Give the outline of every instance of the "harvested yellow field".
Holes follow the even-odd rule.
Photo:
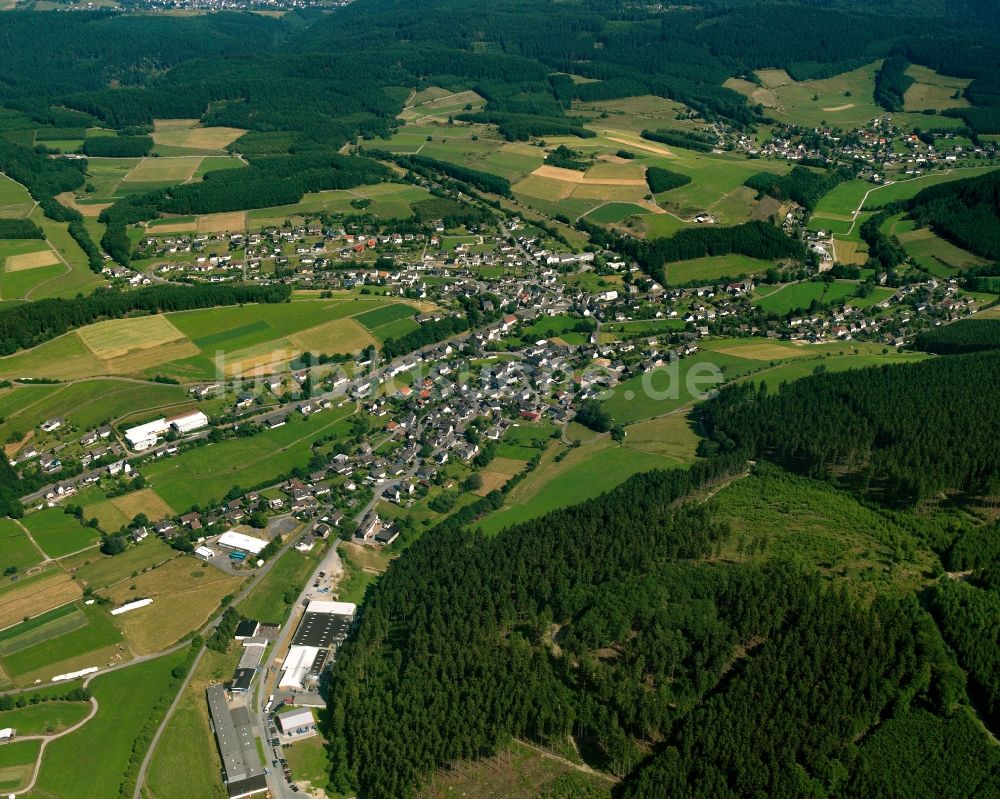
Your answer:
[[[490,493],[491,491],[500,489],[510,478],[510,475],[488,469],[482,472],[481,471],[482,485],[471,493],[483,497]]]
[[[761,69],[756,71],[757,76],[765,88],[773,88],[789,84],[794,82],[793,78],[783,69]]]
[[[57,195],[56,199],[65,206],[75,210],[85,217],[90,217],[94,218],[98,217],[105,208],[110,207],[111,203],[94,203],[88,204],[78,203],[73,193],[69,191]]]
[[[554,201],[568,198],[577,184],[566,181],[557,180],[530,174],[513,186],[514,193],[522,193],[530,196]]]
[[[143,371],[150,368],[173,361],[198,355],[200,351],[193,343],[187,339],[162,345],[140,349],[115,358],[102,360],[103,371],[108,374],[130,374]]]
[[[163,315],[150,316],[102,321],[82,328],[78,332],[81,342],[100,360],[110,360],[138,351],[159,347],[174,342],[186,340],[185,336]]]
[[[152,137],[155,143],[160,145],[201,150],[222,150],[246,132],[242,129],[227,127],[202,127],[195,118],[185,120],[154,120],[154,130]]]
[[[867,251],[863,249],[860,242],[848,241],[834,240],[834,246],[836,255],[834,259],[846,264],[864,266],[868,259],[868,255]]]
[[[222,576],[218,569],[204,570],[205,577],[195,585],[157,597],[151,605],[135,610],[118,617],[119,624],[134,651],[140,655],[155,652],[174,644],[193,629],[199,628],[218,610],[223,596],[236,592],[243,578],[225,576],[221,579],[212,579],[212,571]],[[197,562],[189,558],[179,559],[191,569]]]
[[[40,251],[9,256],[5,259],[5,268],[7,272],[14,272],[28,270],[60,263],[59,259],[55,252],[50,249]]]
[[[191,179],[202,161],[202,156],[183,156],[181,157],[145,157],[122,179],[126,182],[141,183],[180,183]]]
[[[140,513],[144,514],[153,522],[173,515],[174,511],[153,489],[147,488],[141,490],[128,493],[111,499],[107,501],[130,520]]]
[[[770,361],[810,355],[811,353],[803,347],[802,348],[762,342],[750,344],[739,344],[714,349],[714,351],[733,356],[751,360]]]
[[[178,233],[192,233],[197,231],[197,223],[194,221],[183,222],[160,225],[150,228],[147,224],[147,228],[152,234],[159,235]]]
[[[674,153],[667,149],[661,145],[657,145],[647,141],[627,138],[622,134],[609,135],[613,132],[608,132],[607,139],[613,142],[626,145],[636,149],[638,149],[667,157],[674,157]]]
[[[632,449],[659,455],[683,462],[690,462],[694,460],[699,437],[692,422],[683,414],[677,413],[627,426],[626,448]]]
[[[198,233],[209,233],[238,232],[246,229],[246,213],[242,211],[204,215],[199,217],[196,229]]]
[[[771,90],[746,80],[739,78],[729,78],[723,84],[724,87],[739,92],[753,101],[767,107],[775,107],[777,104],[777,99]]]
[[[576,170],[544,165],[531,172],[533,176],[548,178],[566,182],[585,185],[620,186],[640,186],[645,187],[646,183],[644,178],[621,178],[615,177],[611,178],[591,177]]]
[[[222,364],[225,374],[229,376],[258,376],[271,374],[278,371],[285,371],[289,361],[301,352],[287,337],[274,341],[252,346],[227,354]]]
[[[132,647],[139,654],[153,652],[171,645],[190,631],[199,627],[216,612],[223,597],[236,591],[243,578],[230,576],[191,557],[180,557],[130,579],[98,592],[118,606],[140,597],[154,599],[151,605],[115,617]]]
[[[80,598],[82,594],[80,587],[69,575],[61,571],[54,571],[49,577],[28,583],[0,594],[0,629],[16,624],[28,617],[35,616]]]
[[[523,470],[525,464],[522,460],[498,457],[492,460],[489,465],[489,470],[510,476],[518,473]]]
[[[315,353],[352,352],[359,351],[370,345],[377,346],[378,342],[364,327],[353,319],[346,318],[329,322],[288,336],[288,340],[296,347],[303,351],[310,351]]]
[[[850,103],[829,107],[823,107],[822,110],[826,112],[836,112],[841,111],[848,110],[855,107],[856,104]]]

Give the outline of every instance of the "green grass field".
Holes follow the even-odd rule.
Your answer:
[[[11,217],[22,218],[28,216],[35,204],[26,188],[5,175],[0,173],[0,217]]]
[[[0,425],[0,436],[6,439],[13,433],[24,434],[48,418],[59,416],[69,421],[82,432],[131,414],[140,414],[159,408],[165,409],[184,403],[190,404],[190,397],[182,386],[156,383],[140,384],[124,381],[94,380],[59,386],[50,386],[43,396],[34,396],[41,393],[36,386],[19,388],[12,393],[24,396],[24,404],[21,408],[12,407],[4,416],[4,421]]]
[[[171,700],[164,688],[171,683],[170,671],[187,657],[187,651],[182,651],[95,678],[90,686],[100,706],[96,716],[80,729],[51,743],[46,750],[35,791],[39,796],[70,797],[77,799],[106,799],[117,796],[136,737],[159,702]],[[81,779],[80,763],[86,763],[86,780]]]
[[[619,223],[632,216],[649,214],[649,209],[632,203],[614,202],[609,202],[596,208],[586,215],[587,220],[596,224],[606,224]]]
[[[3,657],[4,669],[12,676],[16,677],[33,673],[48,667],[53,675],[58,673],[58,664],[74,659],[119,643],[122,639],[121,633],[101,606],[93,605],[80,608],[85,620],[83,625]],[[100,665],[99,661],[88,665]]]
[[[84,702],[47,701],[36,705],[29,705],[9,711],[0,712],[0,728],[15,727],[19,736],[56,733],[81,721],[90,711],[90,703]]]
[[[548,423],[521,423],[510,426],[497,447],[496,457],[527,461],[540,453],[546,444],[551,438],[556,428]]]
[[[808,309],[814,300],[824,303],[843,302],[857,290],[857,284],[844,282],[827,283],[810,281],[783,285],[765,295],[754,297],[752,304],[760,307],[765,311],[781,315],[789,313],[797,309]]]
[[[898,234],[899,239],[908,255],[919,265],[933,274],[944,277],[953,275],[955,271],[974,266],[986,265],[985,260],[951,243],[931,230],[923,228]]]
[[[321,789],[328,784],[331,766],[326,753],[324,739],[318,735],[296,743],[287,749],[286,755],[294,780],[309,782],[313,787]]]
[[[914,178],[898,181],[894,183],[880,187],[872,191],[865,204],[865,208],[875,208],[894,202],[909,199],[913,197],[922,190],[930,186],[978,176],[995,170],[995,165],[986,167],[970,167],[947,170],[936,170]]]
[[[374,331],[385,325],[398,321],[412,318],[415,312],[412,306],[401,303],[390,304],[357,314],[354,319],[368,329]]]
[[[84,526],[76,517],[66,513],[61,508],[49,508],[25,516],[22,522],[49,557],[58,558],[93,545],[99,540],[100,533],[92,528]]]
[[[0,523],[0,572],[14,566],[19,570],[42,561],[42,557],[18,523],[8,518],[1,518]]]
[[[159,539],[151,537],[145,541],[128,549],[123,553],[113,556],[105,556],[95,551],[92,561],[78,568],[75,576],[82,586],[98,590],[112,585],[154,565],[178,556],[178,552]]]
[[[100,532],[83,524],[74,516],[65,514],[61,508],[47,508],[40,511],[30,514],[21,521],[49,558],[59,558],[86,549],[98,540]],[[15,541],[15,545],[22,548],[27,558],[34,559],[20,543]]]
[[[658,468],[676,468],[678,464],[677,460],[654,453],[613,445],[606,438],[591,444],[585,444],[574,450],[559,464],[547,455],[537,470],[529,475],[512,493],[501,508],[477,524],[488,534],[495,534],[504,528],[539,516],[549,511],[575,504],[608,491],[634,474]],[[558,445],[559,451],[568,451],[564,445]]]
[[[772,262],[734,254],[723,256],[712,256],[670,263],[666,267],[666,280],[669,285],[680,285],[695,281],[704,281],[708,283],[723,277],[735,277],[762,273],[774,266]]]
[[[266,622],[277,623],[284,622],[291,607],[284,600],[284,596],[289,590],[293,590],[296,596],[319,563],[319,556],[311,552],[302,554],[293,548],[285,553],[243,601],[236,607],[244,616]]]
[[[716,352],[703,351],[669,366],[628,379],[614,388],[609,398],[604,401],[604,407],[617,423],[627,424],[671,412],[703,396],[706,392],[719,385],[765,367],[767,363]]]
[[[246,489],[272,481],[310,460],[312,440],[338,432],[348,432],[344,420],[355,410],[352,404],[330,410],[307,418],[293,416],[286,425],[248,438],[232,439],[190,450],[170,459],[152,463],[145,470],[148,482],[169,505],[180,513],[196,504],[204,506],[222,497],[236,484]]]
[[[227,795],[222,783],[216,745],[210,729],[204,690],[211,682],[222,682],[231,677],[235,663],[235,657],[206,650],[161,738],[152,758],[147,778],[148,792],[156,799],[226,799]]]
[[[0,747],[0,791],[13,791],[18,789],[29,781],[40,750],[41,741],[16,741]]]

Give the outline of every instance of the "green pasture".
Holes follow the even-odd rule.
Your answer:
[[[48,508],[25,516],[22,522],[49,557],[58,558],[93,545],[99,540],[100,535],[97,530],[85,526],[74,516],[66,513],[60,508]]]
[[[763,273],[774,266],[772,262],[737,254],[721,256],[711,256],[683,261],[672,262],[666,265],[666,281],[668,285],[682,285],[694,281],[703,281],[709,283],[724,277],[736,277]]]
[[[207,506],[211,500],[220,500],[235,484],[246,489],[273,481],[290,472],[292,468],[307,463],[311,455],[311,442],[321,437],[347,431],[345,419],[355,411],[351,404],[338,409],[333,409],[305,418],[295,413],[284,426],[249,437],[233,439],[192,449],[172,458],[154,462],[144,469],[148,483],[170,506],[179,511],[186,510],[195,505]]]

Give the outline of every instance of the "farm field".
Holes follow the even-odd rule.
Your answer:
[[[940,110],[955,108],[968,107],[970,103],[961,95],[971,82],[969,79],[958,78],[942,75],[929,68],[911,63],[904,72],[916,81],[905,91],[903,110],[913,112],[923,111],[927,109]]]
[[[123,179],[123,184],[177,184],[190,180],[201,163],[201,158],[197,156],[177,156],[175,157],[153,158],[149,157],[143,158]]]
[[[502,507],[477,524],[488,534],[495,534],[505,527],[525,521],[561,507],[572,505],[606,492],[636,473],[657,468],[672,468],[681,465],[678,460],[662,454],[616,445],[607,436],[573,449],[559,443],[545,453],[539,466],[514,488]],[[567,453],[561,462],[555,462],[555,454]]]
[[[668,366],[626,380],[611,390],[610,395],[604,402],[604,408],[617,423],[628,424],[675,411],[720,384],[758,370],[765,366],[761,362],[716,352],[700,352]]]
[[[173,509],[162,500],[152,489],[145,488],[84,506],[84,517],[88,519],[97,518],[102,531],[110,533],[118,531],[121,527],[126,526],[140,513],[144,514],[152,523],[174,515]]]
[[[134,742],[158,704],[169,699],[167,688],[171,683],[170,672],[187,658],[187,651],[181,651],[95,678],[89,685],[100,706],[97,714],[84,727],[54,741],[46,749],[33,797],[64,796],[76,799],[107,799],[118,794],[120,781],[127,769]],[[88,763],[86,780],[81,780],[78,763]],[[93,757],[94,751],[99,749],[101,757]]]
[[[14,567],[20,570],[38,563],[42,560],[42,556],[31,542],[27,535],[17,521],[3,517],[0,521],[0,571]]]
[[[133,573],[143,571],[156,565],[180,556],[178,552],[158,538],[151,537],[140,544],[131,547],[124,552],[114,556],[98,555],[76,569],[75,576],[82,586],[96,590],[110,586],[130,578]]]
[[[284,426],[263,432],[249,438],[232,439],[190,450],[168,460],[151,463],[145,470],[148,483],[177,512],[185,512],[196,504],[205,505],[224,496],[236,484],[246,490],[273,481],[310,459],[312,440],[346,429],[345,419],[355,412],[354,404],[329,410],[305,419],[295,414]]]
[[[0,376],[76,379],[101,375],[126,375],[149,376],[162,373],[184,380],[211,379],[216,375],[214,360],[220,352],[224,357],[223,367],[229,375],[272,370],[287,371],[287,362],[307,348],[322,353],[353,352],[372,342],[356,324],[329,324],[394,302],[415,313],[412,307],[387,298],[371,297],[346,300],[302,300],[291,303],[223,307],[100,322],[63,335],[34,348],[0,360]]]
[[[673,262],[666,265],[666,281],[668,285],[682,285],[695,281],[703,281],[710,283],[725,277],[734,277],[758,274],[766,271],[775,265],[771,262],[735,254],[723,256],[710,256],[684,261]]]
[[[192,404],[189,396],[181,386],[158,383],[138,383],[121,380],[86,380],[76,383],[52,386],[19,386],[12,391],[7,402],[0,402],[0,413],[5,419],[0,425],[0,434],[6,441],[13,433],[22,437],[38,424],[51,417],[61,417],[83,432],[128,415],[139,414],[160,408],[172,413]]]
[[[947,277],[955,271],[973,266],[986,265],[985,260],[951,243],[928,228],[920,228],[898,234],[899,240],[907,254],[918,264],[933,274]]]
[[[633,203],[609,202],[597,207],[586,215],[587,220],[596,224],[609,224],[622,222],[630,217],[638,215],[646,215],[650,213],[650,209],[645,206],[640,206]]]
[[[79,722],[87,716],[91,707],[89,702],[48,701],[35,705],[29,705],[9,711],[0,711],[0,728],[15,727],[19,736],[57,733]]]
[[[14,791],[29,782],[40,750],[41,741],[16,741],[7,744],[0,748],[0,790],[7,791]]]
[[[2,642],[2,659],[4,670],[19,684],[29,684],[38,679],[50,679],[55,675],[93,666],[104,666],[112,656],[120,661],[121,653],[116,651],[122,640],[121,634],[106,611],[98,605],[82,605],[77,603],[70,613]]]
[[[824,303],[844,301],[857,290],[857,284],[845,282],[836,282],[830,283],[810,281],[783,285],[765,295],[755,297],[751,303],[770,313],[782,315],[800,308],[807,309],[814,300]]]
[[[0,217],[7,217],[22,218],[27,217],[36,205],[26,188],[4,174],[0,173]]]
[[[19,577],[16,582],[5,582],[0,590],[0,629],[5,629],[18,624],[31,617],[38,616],[66,605],[80,598],[83,592],[66,574],[56,568],[43,568],[29,576]]]
[[[190,631],[198,628],[218,610],[222,597],[235,592],[244,578],[229,575],[191,556],[171,560],[136,577],[101,589],[98,593],[112,602],[116,607],[139,598],[153,599],[152,604],[128,612],[114,618],[137,654],[156,652],[173,644]]]
[[[25,516],[22,523],[30,532],[35,540],[50,558],[58,558],[94,545],[100,537],[98,531],[85,526],[74,516],[66,513],[60,508],[48,508]]]
[[[153,152],[165,155],[174,155],[181,151],[214,152],[223,150],[247,131],[238,128],[222,127],[202,127],[197,119],[173,119],[169,120],[155,120],[152,136],[155,146]]]
[[[865,204],[865,208],[875,208],[893,202],[912,198],[920,191],[930,186],[978,176],[995,170],[999,167],[989,166],[987,167],[966,167],[948,170],[936,170],[914,178],[899,181],[878,187],[872,191]]]
[[[602,325],[600,335],[600,343],[608,343],[620,340],[627,340],[634,337],[660,335],[669,331],[683,330],[686,324],[682,319],[678,318],[638,320],[631,321],[606,323]]]
[[[355,187],[349,190],[331,190],[305,194],[300,203],[251,210],[247,212],[247,225],[253,229],[270,226],[280,226],[287,220],[313,218],[321,212],[351,214],[371,214],[383,219],[408,218],[413,215],[413,205],[429,198],[430,194],[424,189],[406,184],[385,183]],[[371,203],[362,210],[354,207],[351,202],[368,199]]]
[[[514,423],[507,431],[497,447],[496,455],[500,458],[524,461],[530,460],[544,449],[547,443],[551,439],[557,428],[549,423]]]

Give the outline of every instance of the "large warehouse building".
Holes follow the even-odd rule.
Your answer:
[[[212,685],[206,691],[211,721],[221,759],[228,796],[232,799],[239,799],[268,791],[266,777],[251,726],[249,712],[246,707],[229,708],[222,685]]]
[[[306,611],[292,639],[292,644],[282,666],[283,671],[278,687],[299,691],[315,687],[324,668],[340,644],[346,637],[356,611],[356,605],[351,603],[311,600],[306,607]]]

